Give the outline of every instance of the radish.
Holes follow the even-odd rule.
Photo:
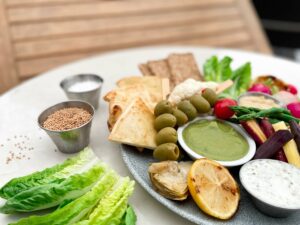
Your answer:
[[[300,118],[300,102],[294,102],[287,105],[287,107],[288,109],[294,117],[299,118]]]
[[[223,119],[225,120],[230,118],[234,115],[234,111],[233,111],[228,107],[232,106],[236,106],[237,104],[237,102],[235,100],[227,98],[225,98],[217,101],[214,106],[214,112],[217,118]]]
[[[271,89],[267,86],[263,84],[259,83],[258,84],[254,84],[247,90],[250,92],[260,92],[268,94],[272,95],[270,94],[272,94]]]
[[[287,91],[293,94],[293,95],[297,95],[298,91],[296,87],[294,85],[290,84],[288,84],[287,89]]]

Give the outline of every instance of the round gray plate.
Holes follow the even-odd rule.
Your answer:
[[[234,217],[227,221],[221,221],[208,216],[200,211],[194,201],[190,198],[182,202],[179,202],[166,199],[156,192],[154,190],[148,176],[148,168],[149,164],[155,161],[152,156],[152,152],[150,151],[138,152],[135,148],[125,145],[121,145],[123,159],[128,168],[138,183],[153,197],[162,204],[174,212],[196,224],[203,225],[219,225],[223,224],[246,225],[271,225],[269,224],[276,225],[295,225],[300,223],[300,214],[294,214],[287,218],[274,218],[266,216],[257,210],[252,203],[251,200],[245,190],[240,185],[241,191],[241,198],[238,211]],[[234,177],[238,180],[238,168],[231,170]]]

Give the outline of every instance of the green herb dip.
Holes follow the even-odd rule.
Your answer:
[[[249,147],[248,143],[244,137],[233,128],[229,125],[223,122],[216,120],[202,120],[189,124],[183,131],[183,138],[188,147],[197,153],[207,158],[222,161],[230,161],[237,160],[243,157],[248,153]]]

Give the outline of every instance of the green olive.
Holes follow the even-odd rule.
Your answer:
[[[177,104],[178,109],[185,113],[187,116],[189,120],[190,120],[194,119],[197,115],[197,111],[195,107],[191,104],[191,102],[187,100],[182,100],[184,101],[179,102],[178,106]]]
[[[173,114],[176,118],[178,127],[179,126],[181,126],[188,122],[188,118],[186,114],[180,110],[179,109],[175,109],[173,110]]]
[[[165,143],[160,145],[154,150],[153,155],[154,158],[160,160],[160,161],[169,160],[176,160],[179,158],[180,152],[180,151],[177,145],[173,143]]]
[[[177,132],[174,128],[168,127],[164,127],[166,128],[161,129],[156,136],[156,144],[159,145],[166,143],[176,143],[177,141]]]
[[[171,113],[173,112],[173,108],[170,102],[166,100],[163,100],[161,101],[156,105],[154,109],[154,113],[156,117],[162,114],[167,113]]]
[[[154,128],[158,131],[166,127],[174,127],[176,124],[176,117],[173,115],[168,113],[164,113],[166,114],[163,114],[157,117],[154,122]]]
[[[205,113],[209,112],[211,108],[209,103],[206,99],[201,96],[201,94],[197,94],[195,95],[190,98],[190,102],[192,103],[199,113]]]
[[[207,88],[203,91],[202,96],[202,97],[206,99],[210,104],[211,106],[215,106],[214,105],[217,100],[217,94],[212,89],[208,88]]]

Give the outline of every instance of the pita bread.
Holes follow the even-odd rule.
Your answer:
[[[149,108],[153,110],[155,106],[156,103],[152,101],[149,93],[143,86],[139,85],[133,85],[129,86],[118,88],[111,92],[113,92],[114,93],[109,95],[114,97],[110,98],[109,105],[109,109],[110,113],[112,113],[114,106],[117,105],[124,111],[125,109],[134,98],[141,97],[144,102],[146,103]]]
[[[155,118],[154,115],[141,98],[138,97],[132,101],[130,105],[126,108],[125,112],[121,115],[114,126],[110,135],[108,139],[116,142],[149,149],[153,149],[156,147],[155,138],[157,132],[156,131],[153,126]]]
[[[151,76],[140,77],[138,76],[135,76],[131,77],[127,77],[122,79],[117,82],[118,87],[126,87],[134,85],[138,85],[141,86],[146,89],[149,93],[152,101],[156,103],[166,98],[166,96],[170,91],[169,83],[169,79],[167,78],[162,78]]]

